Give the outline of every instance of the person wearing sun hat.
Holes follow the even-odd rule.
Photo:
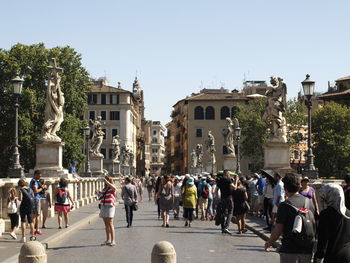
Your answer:
[[[186,185],[182,189],[183,206],[184,210],[184,218],[186,219],[185,223],[185,227],[191,227],[191,224],[193,220],[193,214],[194,210],[196,207],[197,200],[198,198],[197,193],[197,189],[194,183],[194,179],[191,177],[186,180]]]
[[[311,200],[312,200],[313,203],[315,208],[315,214],[317,215],[319,214],[319,210],[318,205],[316,198],[315,190],[313,187],[309,186],[309,182],[310,182],[309,178],[305,176],[301,180],[301,187],[299,193],[300,194],[306,197]]]

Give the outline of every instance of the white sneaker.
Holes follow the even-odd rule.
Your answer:
[[[26,237],[22,237],[21,242],[22,243],[26,243]]]
[[[16,240],[17,238],[16,234],[13,232],[11,232],[10,235],[12,238]]]

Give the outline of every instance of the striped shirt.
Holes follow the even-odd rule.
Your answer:
[[[116,193],[114,189],[112,188],[107,188],[102,190],[99,195],[100,203],[101,204],[110,205],[115,206]]]

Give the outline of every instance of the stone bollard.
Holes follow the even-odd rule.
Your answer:
[[[164,241],[160,241],[155,244],[152,250],[151,263],[176,263],[176,252],[174,247],[170,242]]]
[[[40,242],[36,241],[31,241],[27,242],[21,247],[20,252],[19,259],[18,263],[47,263],[47,257],[46,252],[44,247]]]

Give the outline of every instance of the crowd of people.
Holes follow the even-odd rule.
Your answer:
[[[350,175],[346,176],[344,189],[337,184],[324,184],[317,191],[309,185],[310,179],[290,172],[283,177],[273,170],[262,170],[252,176],[243,177],[227,170],[215,174],[174,176],[167,175],[129,178],[124,176],[122,184],[121,195],[124,205],[127,228],[132,227],[134,211],[138,210],[138,202],[143,200],[143,188],[147,189],[149,202],[154,200],[157,207],[158,219],[162,220],[162,227],[170,227],[171,222],[170,218],[172,213],[174,220],[184,219],[184,227],[191,227],[195,220],[214,221],[216,226],[220,226],[223,234],[232,235],[230,224],[234,222],[237,226],[237,234],[241,235],[247,232],[245,220],[247,214],[257,217],[266,218],[266,230],[272,232],[265,244],[266,251],[281,237],[280,257],[282,262],[293,262],[297,263],[316,262],[350,262]],[[46,218],[53,203],[58,216],[58,228],[62,229],[64,219],[65,228],[69,227],[69,221],[68,214],[73,207],[73,200],[67,186],[67,179],[61,178],[58,186],[53,193],[53,201],[49,193],[48,188],[41,176],[40,171],[35,171],[32,179],[29,184],[24,179],[20,179],[18,183],[19,191],[14,188],[9,190],[8,206],[7,210],[11,221],[10,237],[17,239],[16,232],[21,218],[22,242],[26,242],[25,232],[27,224],[29,224],[31,240],[35,240],[35,236],[44,234],[39,228],[42,217],[42,223],[41,228],[46,228]],[[106,240],[101,245],[115,246],[115,231],[113,223],[117,194],[117,189],[111,176],[104,176],[104,189],[96,192],[99,200],[100,216],[105,224]]]

